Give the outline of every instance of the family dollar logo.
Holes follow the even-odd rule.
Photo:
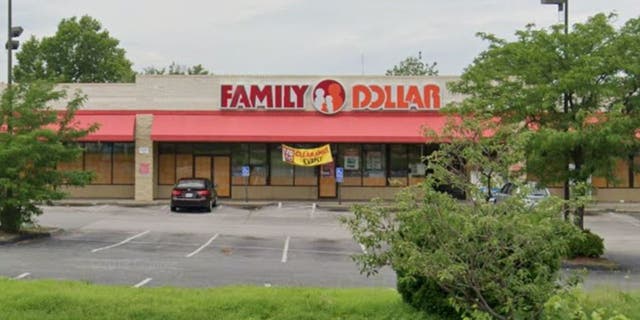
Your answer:
[[[313,103],[313,107],[318,111],[324,114],[332,115],[342,110],[345,102],[345,96],[346,96],[344,88],[340,83],[334,80],[323,80],[316,85],[312,91]]]

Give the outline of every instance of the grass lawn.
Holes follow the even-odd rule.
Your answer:
[[[80,282],[45,280],[29,281],[0,278],[0,319],[14,320],[31,319],[45,320],[58,319],[62,320],[87,319],[168,319],[240,319],[244,320],[259,319],[346,319],[393,319],[430,320],[443,318],[418,312],[403,303],[395,290],[383,288],[351,289],[235,287],[226,287],[206,289],[164,288],[147,288],[137,289],[126,287],[94,285]],[[598,309],[610,315],[616,311],[632,319],[640,319],[640,292],[622,292],[611,289],[600,289],[587,292],[580,304],[587,315]]]
[[[227,287],[206,289],[158,288],[146,288],[138,289],[123,287],[93,285],[80,282],[42,281],[18,281],[0,278],[0,319],[33,319],[43,320],[58,319],[62,320],[85,319],[240,319],[403,319],[440,319],[439,317],[422,314],[403,304],[400,297],[395,290],[378,288],[364,289],[277,288],[249,287]]]

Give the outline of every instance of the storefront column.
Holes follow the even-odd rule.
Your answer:
[[[135,201],[152,201],[154,197],[153,178],[154,168],[154,158],[153,142],[151,139],[151,131],[153,120],[153,114],[137,114],[135,126]]]

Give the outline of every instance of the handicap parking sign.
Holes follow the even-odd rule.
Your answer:
[[[342,183],[343,182],[344,174],[344,168],[342,167],[337,167],[336,170],[336,180],[338,183]]]
[[[243,177],[247,177],[250,176],[250,167],[248,166],[242,166],[242,175]]]

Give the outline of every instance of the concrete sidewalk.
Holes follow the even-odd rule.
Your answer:
[[[272,201],[262,200],[256,201],[230,200],[220,199],[218,204],[234,207],[248,209],[256,209],[268,206],[277,206],[280,204],[285,206],[289,203],[304,204],[311,206],[315,205],[319,208],[330,210],[346,211],[351,209],[354,204],[366,204],[366,201],[342,201],[344,202],[322,200],[314,201],[298,201],[294,200],[286,201]],[[148,201],[137,201],[130,199],[63,199],[65,200],[53,201],[54,205],[61,206],[84,206],[107,205],[113,205],[127,207],[140,207],[169,205],[169,200],[167,199]],[[640,215],[640,202],[628,202],[624,203],[616,202],[598,202],[590,205],[586,208],[588,214],[598,214],[611,212],[638,215]]]
[[[294,200],[286,201],[273,201],[261,200],[257,201],[251,200],[252,201],[235,200],[219,199],[218,204],[220,205],[246,209],[257,209],[269,206],[286,206],[291,203],[308,205],[310,207],[315,206],[322,209],[340,211],[349,211],[354,204],[365,204],[368,202],[364,202],[342,201],[344,202],[319,200],[320,201],[298,201]],[[130,199],[65,199],[52,202],[57,206],[89,206],[110,205],[126,207],[137,207],[160,206],[169,205],[169,200],[167,199],[148,201],[138,201]]]

